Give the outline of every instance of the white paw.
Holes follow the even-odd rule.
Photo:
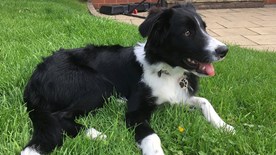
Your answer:
[[[23,151],[21,151],[20,155],[39,155],[41,154],[37,152],[34,148],[30,147],[26,147]]]
[[[233,126],[226,124],[223,126],[222,125],[222,129],[227,132],[234,134],[235,134],[236,131],[235,130]]]
[[[142,150],[142,154],[145,155],[164,155],[164,153],[161,146],[161,142],[160,139],[157,134],[152,134],[146,137],[142,140],[140,145],[139,146]]]
[[[107,138],[108,137],[104,134],[100,132],[93,128],[91,128],[86,131],[86,136],[92,139],[98,139],[103,140]]]

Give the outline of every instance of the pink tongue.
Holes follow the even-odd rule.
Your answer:
[[[207,63],[205,64],[201,64],[203,68],[204,67],[206,68],[202,71],[207,72],[205,73],[209,76],[214,76],[215,75],[215,71],[213,65],[211,63]]]

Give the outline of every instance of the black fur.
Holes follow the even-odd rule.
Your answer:
[[[62,137],[63,131],[74,138],[83,126],[74,122],[75,117],[86,114],[97,108],[102,107],[105,100],[104,99],[108,97],[113,93],[115,89],[123,96],[128,98],[135,87],[135,90],[142,74],[142,70],[133,53],[129,52],[134,48],[124,48],[120,46],[112,46],[105,47],[87,46],[89,47],[70,50],[60,50],[44,60],[41,64],[38,65],[25,89],[24,96],[24,100],[27,104],[29,115],[33,123],[34,131],[32,139],[27,146],[34,146],[43,153],[48,153],[56,147],[62,145]]]
[[[24,98],[30,118],[33,124],[34,132],[31,140],[26,147],[31,147],[42,153],[49,153],[56,147],[62,145],[64,132],[70,136],[75,137],[84,126],[75,122],[76,117],[85,115],[90,112],[103,106],[105,99],[112,95],[115,89],[122,96],[127,98],[127,104],[126,121],[127,127],[135,130],[135,140],[139,143],[143,138],[155,132],[149,125],[151,115],[156,107],[156,101],[158,97],[152,95],[152,88],[150,87],[141,80],[145,69],[142,63],[138,62],[133,47],[109,46],[95,46],[91,45],[84,48],[72,49],[68,50],[62,49],[54,53],[53,55],[46,58],[37,67],[30,79],[26,87],[24,94]],[[195,69],[184,63],[182,59],[191,58],[201,62],[210,62],[210,56],[203,47],[207,44],[202,35],[198,30],[200,26],[196,24],[192,16],[197,16],[201,23],[201,28],[205,29],[206,25],[195,11],[192,5],[188,4],[183,6],[178,6],[168,9],[156,9],[151,11],[147,19],[141,25],[139,29],[142,36],[148,37],[145,47],[145,61],[152,65],[159,63],[169,64],[172,67],[181,67],[190,72],[185,73],[189,82],[189,86],[188,90],[190,95],[194,95],[197,90],[198,77],[192,73]],[[191,37],[188,38],[182,35],[187,30],[191,31]],[[156,78],[162,78],[166,74],[160,72]]]

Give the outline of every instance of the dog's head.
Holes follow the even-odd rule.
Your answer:
[[[143,37],[148,37],[147,42],[145,47],[146,55],[146,59],[151,63],[165,62],[174,67],[179,66],[183,68],[188,71],[200,76],[212,76],[215,74],[212,62],[221,60],[225,57],[228,50],[227,46],[209,35],[206,31],[206,23],[202,19],[198,13],[197,15],[195,8],[190,3],[183,5],[178,5],[168,9],[152,8],[149,12],[147,19],[140,25],[139,30]]]

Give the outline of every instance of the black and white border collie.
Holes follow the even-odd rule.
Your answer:
[[[171,8],[163,9],[153,8],[150,12],[146,20],[140,25],[139,30],[142,36],[148,37],[146,43],[140,43],[133,47],[109,46],[88,46],[84,48],[71,49],[67,50],[62,49],[50,56],[44,59],[44,61],[38,65],[26,87],[24,94],[24,98],[34,130],[30,141],[20,154],[23,155],[35,155],[49,153],[55,148],[62,145],[64,132],[70,136],[75,137],[84,126],[75,122],[75,118],[87,114],[92,111],[103,106],[105,99],[111,96],[115,89],[119,94],[127,99],[126,124],[127,127],[134,130],[136,142],[141,149],[144,155],[160,155],[164,154],[161,145],[160,139],[149,124],[152,112],[161,104],[166,103],[192,106],[201,109],[203,114],[207,120],[217,128],[221,128],[228,131],[234,132],[234,128],[223,121],[216,112],[208,100],[204,98],[194,96],[198,88],[198,77],[203,76],[213,76],[215,73],[212,62],[221,60],[225,57],[228,50],[226,45],[207,34],[206,29],[206,24],[196,12],[195,8],[190,4],[178,5]],[[105,139],[104,135],[92,128],[87,130],[87,135],[92,138],[99,135]]]

